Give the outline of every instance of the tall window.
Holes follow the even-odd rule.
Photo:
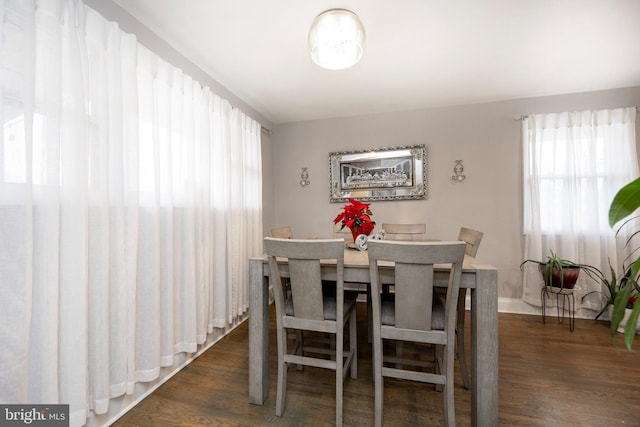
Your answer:
[[[608,273],[609,260],[614,267],[617,263],[616,244],[613,232],[608,225],[608,208],[614,195],[622,186],[638,176],[635,130],[636,107],[569,113],[535,114],[523,119],[523,195],[524,209],[525,259],[545,259],[551,250],[563,258],[596,266]],[[536,271],[528,271],[524,278],[524,301],[539,305],[540,277]],[[581,289],[583,293],[600,288],[598,283],[589,283],[583,276]]]
[[[0,253],[0,343],[0,402],[70,404],[70,426],[84,426],[90,413],[106,414],[113,398],[141,391],[140,383],[156,381],[193,353],[201,351],[243,318],[248,308],[248,258],[262,253],[261,169],[260,124],[137,42],[136,38],[76,0],[0,0]]]

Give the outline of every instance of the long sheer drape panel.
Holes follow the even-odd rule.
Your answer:
[[[609,263],[619,271],[620,246],[608,224],[608,209],[613,197],[622,186],[638,176],[635,130],[636,109],[632,107],[607,110],[566,113],[531,115],[523,120],[523,185],[525,250],[524,259],[544,260],[552,251],[562,258],[595,266],[609,276]],[[535,266],[531,265],[524,270],[524,301],[540,306],[541,277]],[[580,296],[592,290],[602,290],[600,284],[581,274],[576,304],[580,307]],[[599,310],[602,302],[595,298],[586,299],[582,307]]]
[[[136,42],[136,38],[76,0],[46,1],[6,0],[0,4],[2,43],[0,54],[0,116],[3,126],[0,148],[0,309],[0,403],[69,403],[72,425],[83,425],[90,412],[105,413],[112,398],[133,392],[135,383],[156,380],[162,368],[174,366],[178,354],[196,352],[211,332],[227,328],[245,314],[248,307],[246,259],[262,253],[260,125]]]

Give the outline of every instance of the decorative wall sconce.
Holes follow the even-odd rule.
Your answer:
[[[451,179],[456,182],[462,182],[466,177],[462,174],[464,170],[464,168],[462,164],[462,160],[455,160],[455,164],[453,170],[455,174]]]
[[[302,170],[300,177],[301,177],[300,186],[304,188],[310,184],[308,171],[306,167],[303,167]]]

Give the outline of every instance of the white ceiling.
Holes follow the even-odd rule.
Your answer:
[[[278,123],[456,105],[635,86],[640,85],[640,0],[402,0],[398,1],[382,0],[317,1],[303,0],[113,0],[118,4],[273,123]],[[328,8],[345,7],[359,15],[366,29],[366,45],[363,60],[351,70],[329,71],[318,68],[309,57],[307,46],[308,29],[315,16]]]

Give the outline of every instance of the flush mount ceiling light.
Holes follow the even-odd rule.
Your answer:
[[[364,27],[357,15],[347,9],[330,9],[319,14],[312,23],[309,33],[309,45],[311,57],[316,64],[323,68],[334,70],[349,68],[359,62],[363,54],[365,37]]]

